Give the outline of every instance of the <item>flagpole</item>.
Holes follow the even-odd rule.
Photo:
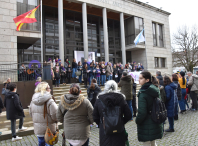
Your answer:
[[[148,67],[147,56],[147,51],[146,38],[145,25],[144,21],[143,19],[143,23],[144,29],[143,27],[144,31],[145,39],[145,44],[146,56],[146,65],[148,71]]]
[[[40,20],[41,26],[41,59],[42,73],[42,78],[44,78],[43,65],[43,21],[42,16],[43,18],[42,4],[42,0],[40,2],[40,6],[41,14],[40,12],[41,16],[41,22]]]

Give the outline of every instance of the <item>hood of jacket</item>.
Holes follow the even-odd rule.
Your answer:
[[[178,81],[173,81],[173,82],[176,86],[177,89],[179,84]]]
[[[15,92],[13,92],[10,91],[6,94],[6,98],[12,98],[12,96],[17,95],[19,95]]]
[[[42,96],[41,93],[36,93],[33,95],[32,102],[36,105],[42,105],[50,99],[52,98],[52,95],[48,92],[44,92],[44,93]]]
[[[73,110],[77,108],[81,105],[85,98],[83,95],[79,95],[65,94],[66,95],[62,95],[61,98],[61,103],[63,107],[67,110]]]
[[[142,87],[139,92],[142,93],[140,92],[144,92],[144,93],[149,95],[153,97],[159,97],[159,88],[154,85],[151,83],[145,83]]]
[[[157,76],[158,81],[159,80],[163,80],[163,77],[161,76]]]
[[[131,82],[132,78],[131,75],[126,75],[128,76],[124,76],[120,79],[127,82]]]
[[[177,89],[178,85],[177,85],[173,82],[170,84],[166,86],[170,86],[173,90]]]

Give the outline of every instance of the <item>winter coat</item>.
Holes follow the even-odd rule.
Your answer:
[[[165,103],[167,111],[167,117],[174,117],[175,100],[174,100],[176,92],[175,94],[175,90],[177,89],[177,85],[175,83],[171,83],[171,84],[165,86],[166,98],[166,103]]]
[[[8,83],[4,83],[4,87],[6,87],[6,89],[10,90],[10,82]]]
[[[176,93],[178,100],[181,100],[182,96],[182,93],[180,85],[178,81],[173,81],[176,85],[177,86]]]
[[[86,70],[83,66],[83,78],[88,78],[88,77],[87,68]]]
[[[44,136],[46,131],[47,125],[47,120],[46,116],[44,119],[44,106],[47,101],[47,111],[48,121],[48,125],[52,133],[54,133],[56,130],[56,123],[54,123],[58,120],[56,118],[56,114],[57,108],[58,108],[56,104],[52,98],[52,95],[48,92],[44,92],[44,93],[42,96],[41,93],[34,93],[32,100],[30,104],[29,112],[31,117],[32,117],[34,127],[34,131],[35,135]]]
[[[121,68],[118,72],[119,75],[121,76],[124,70],[122,69]]]
[[[107,65],[106,70],[106,75],[107,77],[112,74],[110,73],[113,73],[113,69],[112,66]]]
[[[81,71],[81,76],[83,71],[83,66],[81,65],[79,66],[78,64],[77,69],[78,71]],[[80,70],[80,69],[81,69],[82,70]]]
[[[94,72],[93,74],[94,68],[95,67],[91,66],[89,68],[88,66],[89,74],[90,77],[93,76]]]
[[[68,63],[66,62],[64,62],[64,68],[67,69],[68,65]]]
[[[158,139],[161,139],[163,135],[163,124],[157,124],[152,121],[151,116],[148,112],[152,110],[154,98],[159,97],[160,99],[160,93],[159,88],[155,86],[151,83],[145,83],[141,88],[138,93],[138,113],[136,118],[137,130],[138,136],[138,140],[142,142],[151,141]]]
[[[162,86],[164,86],[164,83],[163,78],[160,74],[160,76],[157,76],[158,81],[159,79],[159,84]]]
[[[127,101],[128,100],[132,100],[133,98],[132,89],[133,91],[133,83],[131,75],[127,75],[127,76],[122,77],[118,85],[118,87],[121,87],[121,94],[122,92],[125,96]]]
[[[91,98],[90,95],[91,92],[94,92],[93,97],[94,98],[90,100],[91,103],[94,108],[94,106],[98,95],[101,91],[101,89],[97,84],[93,83],[95,84],[95,89],[94,90],[90,89],[90,86],[88,86],[87,93],[89,100]]]
[[[89,100],[87,99],[82,95],[77,95],[67,94],[61,96],[61,101],[59,104],[57,112],[57,118],[59,122],[63,123],[64,127],[65,138],[67,139],[74,140],[84,140],[90,137],[90,132],[91,134],[90,128],[90,124],[93,124],[93,119],[92,115],[93,111],[93,108]]]
[[[54,72],[54,77],[56,80],[60,79],[60,74],[58,72]]]
[[[118,68],[116,67],[117,68],[113,68],[113,73],[114,75],[118,74]]]
[[[76,62],[72,62],[72,69],[75,68],[77,68],[77,63]]]
[[[4,105],[6,109],[6,115],[8,120],[12,120],[19,119],[25,117],[22,105],[20,101],[19,96],[16,92],[12,92],[10,91],[5,95],[4,104]]]
[[[55,74],[56,70],[57,67],[59,70],[59,75],[61,71],[60,68],[60,66],[55,66],[53,69]]]
[[[188,85],[191,85],[192,86],[190,91],[197,91],[197,89],[196,85],[198,85],[198,75],[193,75],[189,78]]]
[[[2,113],[2,109],[4,108],[3,101],[0,95],[0,113]]]
[[[101,68],[101,75],[106,75],[106,69],[105,68]],[[102,72],[105,71],[105,73]]]
[[[125,131],[124,131],[121,133],[114,134],[110,135],[106,135],[104,132],[104,129],[102,123],[100,123],[100,119],[102,119],[103,115],[103,109],[104,109],[100,101],[101,100],[107,107],[111,105],[116,106],[120,106],[121,112],[123,122],[124,126],[132,117],[131,111],[130,110],[125,100],[125,96],[119,92],[111,92],[107,93],[101,92],[98,97],[100,99],[97,99],[94,107],[93,118],[97,125],[99,125],[99,130],[100,146],[125,146],[126,137],[125,135]]]
[[[132,91],[133,97],[136,97],[136,90],[137,86],[136,83],[133,83],[133,90]]]
[[[160,91],[160,96],[163,102],[166,103],[166,95],[165,91],[164,86],[159,85],[161,86],[159,87]]]

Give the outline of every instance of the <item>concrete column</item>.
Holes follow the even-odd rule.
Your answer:
[[[125,37],[124,22],[124,14],[122,13],[120,13],[120,25],[121,39],[121,43],[122,57],[122,62],[124,66],[126,63],[126,54],[125,41]]]
[[[64,64],[64,32],[63,17],[63,0],[58,0],[58,17],[59,31],[59,57]]]
[[[105,58],[105,62],[109,62],[109,47],[108,40],[109,42],[108,38],[108,34],[107,23],[107,13],[106,8],[103,8],[103,12],[102,10],[103,14],[103,24],[104,38],[104,44]]]
[[[87,8],[86,3],[83,3],[82,6],[82,12],[83,26],[83,37],[84,51],[84,59],[88,59],[88,38],[87,23]]]

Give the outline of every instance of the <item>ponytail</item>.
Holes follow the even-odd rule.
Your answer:
[[[184,76],[182,77],[183,81],[183,85],[185,85],[185,80]]]

